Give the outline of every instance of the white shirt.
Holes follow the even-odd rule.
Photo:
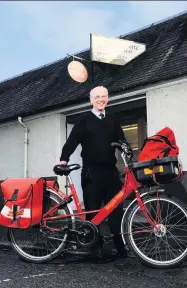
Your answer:
[[[92,113],[96,115],[100,120],[101,118],[100,114],[102,113],[104,116],[105,118],[105,110],[102,112],[99,111],[94,108],[90,111],[92,111]]]

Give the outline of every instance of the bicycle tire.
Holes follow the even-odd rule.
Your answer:
[[[67,246],[67,245],[66,241],[68,236],[69,235],[65,234],[66,238],[64,242],[63,240],[62,242],[54,252],[45,256],[41,256],[31,255],[25,252],[24,251],[17,242],[18,240],[15,236],[16,230],[20,230],[17,232],[20,233],[24,231],[22,230],[27,230],[30,228],[26,229],[19,229],[9,228],[8,231],[8,236],[11,243],[11,245],[16,254],[21,258],[27,262],[38,263],[45,263],[50,261],[56,258]],[[62,200],[62,198],[56,194],[53,190],[47,189],[46,194],[49,198],[56,202],[56,204],[60,203]],[[66,205],[66,207],[62,209],[65,213],[66,214],[71,214],[69,209]]]
[[[126,216],[122,218],[121,229],[123,239],[123,236],[126,243],[135,256],[146,266],[154,268],[172,268],[177,267],[186,261],[187,257],[187,245],[185,251],[178,257],[175,260],[171,261],[163,261],[165,262],[155,260],[151,260],[150,258],[143,254],[141,250],[136,246],[135,241],[131,238],[133,237],[132,226],[132,219],[135,214],[140,208],[137,202],[135,202]],[[170,198],[166,195],[163,195],[158,197],[161,201],[165,201],[167,203],[172,203],[183,212],[185,216],[187,222],[187,208],[185,204],[177,199],[173,198],[175,197],[170,197]],[[146,196],[143,200],[144,204],[147,204],[148,202],[157,201],[157,197],[155,196]],[[166,230],[166,234],[167,232],[169,230]],[[144,214],[143,217],[145,217]],[[134,222],[137,223],[139,222]],[[151,232],[154,233],[156,232]]]

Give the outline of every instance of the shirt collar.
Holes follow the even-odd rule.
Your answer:
[[[101,112],[105,117],[105,110],[102,112],[99,111],[94,108],[91,110],[93,114],[94,113],[99,119],[100,117]]]

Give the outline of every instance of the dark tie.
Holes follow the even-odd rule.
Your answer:
[[[104,114],[103,113],[99,113],[101,114],[99,115],[102,120],[104,118]]]

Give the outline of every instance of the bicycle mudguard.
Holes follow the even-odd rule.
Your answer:
[[[4,197],[4,205],[0,213],[0,225],[7,227],[23,229],[27,228],[34,225],[39,224],[42,218],[43,208],[43,198],[46,186],[46,182],[44,178],[8,178],[0,184],[1,192]]]

